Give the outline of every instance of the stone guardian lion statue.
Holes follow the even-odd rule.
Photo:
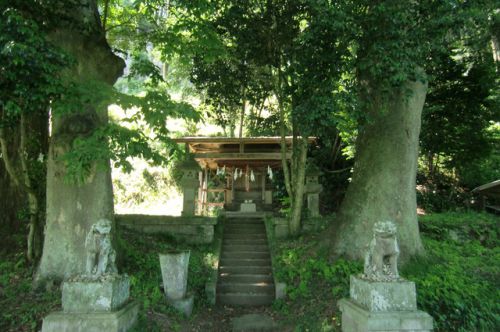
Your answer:
[[[112,224],[110,220],[102,219],[92,225],[92,226],[86,238],[85,246],[86,250],[86,275],[94,277],[98,277],[104,274],[116,273],[117,270],[115,262],[116,258],[116,253],[112,246],[111,233]]]
[[[369,249],[365,257],[364,272],[364,276],[368,279],[378,281],[389,281],[399,279],[399,276],[397,264],[398,258],[400,253],[396,235],[397,232],[395,223],[391,221],[381,221],[376,223],[375,224],[373,230],[374,235],[369,245]]]

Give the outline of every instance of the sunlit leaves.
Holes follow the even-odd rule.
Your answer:
[[[69,58],[47,41],[43,32],[37,23],[14,8],[8,8],[0,13],[0,108],[7,113],[3,116],[10,118],[19,116],[21,111],[26,112],[44,112],[51,101],[65,91],[59,73],[70,62]]]

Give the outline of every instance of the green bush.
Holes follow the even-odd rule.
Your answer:
[[[0,252],[0,331],[40,331],[42,319],[50,312],[59,309],[61,304],[61,292],[58,288],[48,292],[38,293],[32,291],[32,279],[34,268],[31,264],[27,262],[23,251],[24,237],[18,240],[16,244],[16,252],[8,254]]]
[[[435,326],[438,331],[500,331],[500,305],[497,300],[500,296],[500,265],[500,251],[497,234],[498,224],[498,218],[487,214],[473,213],[445,213],[421,217],[420,226],[425,247],[427,252],[425,257],[413,260],[402,269],[402,275],[416,283],[419,307],[433,316],[435,320]]]

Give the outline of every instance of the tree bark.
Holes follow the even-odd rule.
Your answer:
[[[5,166],[5,158],[9,158],[10,155],[17,151],[19,143],[18,135],[5,135],[5,140],[1,141],[1,133],[0,136],[0,146],[2,149],[2,156],[0,159],[0,211],[0,234],[8,241],[10,235],[19,231],[20,224],[17,215],[18,211],[22,208],[25,201],[25,194],[19,186],[14,181]],[[8,151],[7,155],[3,152],[4,146]]]
[[[352,180],[340,209],[336,225],[330,230],[334,233],[333,249],[336,254],[345,256],[351,259],[362,259],[372,236],[372,229],[375,222],[383,220],[392,220],[397,224],[399,243],[403,260],[423,252],[418,226],[416,208],[416,179],[419,135],[421,123],[421,114],[426,95],[427,85],[420,82],[408,82],[400,91],[392,96],[384,103],[379,102],[379,96],[365,97],[365,113],[368,119],[360,126],[356,146],[356,156]]]
[[[300,234],[301,228],[301,222],[302,210],[304,199],[305,176],[307,153],[308,141],[307,137],[302,136],[298,140],[297,154],[295,162],[296,163],[294,178],[293,176],[294,186],[292,204],[291,208],[292,208],[290,219],[289,228],[291,236],[296,236]]]
[[[85,271],[85,238],[92,224],[102,218],[113,220],[113,197],[109,161],[105,167],[93,167],[92,175],[82,185],[70,184],[64,182],[65,166],[59,159],[63,154],[70,150],[73,140],[82,134],[71,130],[71,124],[82,119],[91,124],[90,131],[108,122],[107,106],[94,105],[88,104],[85,109],[73,114],[53,116],[52,123],[52,135],[49,147],[47,170],[47,214],[44,247],[42,257],[34,281],[34,287],[44,286],[45,281],[52,280],[58,282]],[[99,17],[95,0],[83,0],[73,16],[79,25],[88,27],[88,29],[78,29],[62,26],[54,30],[50,37],[51,41],[74,57],[77,64],[63,75],[78,83],[87,82],[96,80],[113,84],[122,73],[125,61],[113,54],[106,40]]]

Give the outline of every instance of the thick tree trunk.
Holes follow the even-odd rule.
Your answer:
[[[374,97],[365,100],[367,119],[360,127],[356,145],[356,156],[353,176],[340,209],[334,235],[333,248],[336,253],[352,259],[362,259],[372,236],[372,229],[375,222],[383,220],[392,220],[397,224],[399,243],[403,260],[423,252],[423,248],[419,233],[416,210],[416,180],[418,149],[422,110],[425,99],[427,86],[419,82],[409,82],[387,102],[385,107]]]
[[[290,219],[290,225],[289,229],[292,236],[296,236],[300,234],[301,228],[301,223],[302,209],[304,201],[305,176],[307,153],[308,141],[307,137],[300,137],[298,140],[298,145],[297,150],[298,156],[296,156],[295,164],[296,164],[294,177],[293,178],[293,187],[294,185],[292,204],[291,208],[292,208]]]
[[[108,122],[107,107],[95,105],[87,105],[84,110],[72,115],[54,116],[49,150],[47,170],[47,215],[44,247],[41,261],[34,282],[36,288],[48,280],[60,281],[68,277],[85,271],[85,238],[92,224],[102,218],[113,220],[113,199],[110,168],[94,167],[91,175],[83,185],[68,184],[64,181],[65,167],[59,158],[70,149],[73,140],[83,133],[73,128],[72,123],[88,124],[87,133]],[[124,65],[123,60],[114,55],[106,41],[100,22],[95,1],[87,0],[82,2],[79,12],[73,14],[81,23],[90,27],[90,32],[62,27],[50,36],[51,40],[75,58],[77,64],[65,74],[73,80],[80,83],[96,80],[112,84],[121,75]]]
[[[25,194],[19,186],[17,186],[9,174],[6,168],[3,160],[4,156],[2,152],[2,158],[0,158],[0,234],[7,242],[7,246],[10,239],[10,235],[18,232],[21,224],[18,219],[17,215],[23,206],[25,201]],[[9,155],[13,154],[18,148],[19,142],[18,135],[6,135],[6,143],[10,152]]]

